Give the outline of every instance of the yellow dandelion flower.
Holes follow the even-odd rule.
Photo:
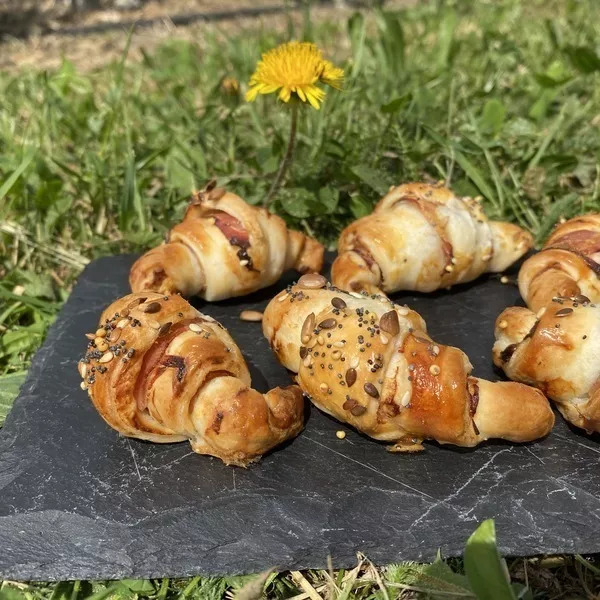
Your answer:
[[[310,103],[317,111],[325,96],[325,92],[315,84],[320,82],[340,90],[343,81],[344,71],[323,58],[321,50],[313,43],[292,41],[281,45],[263,54],[254,73],[250,79],[250,88],[246,95],[246,100],[252,101],[260,94],[267,94],[279,91],[278,97],[284,102],[289,102],[293,93],[304,102]]]

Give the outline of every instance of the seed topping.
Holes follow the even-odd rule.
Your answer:
[[[337,324],[337,320],[334,318],[329,318],[319,323],[319,327],[322,329],[330,329],[334,328]]]
[[[262,321],[263,313],[259,311],[251,310],[245,310],[240,313],[240,319],[244,321],[257,322]]]
[[[573,309],[569,307],[565,307],[557,311],[555,314],[556,317],[563,317],[567,316],[572,313],[573,313]]]
[[[346,371],[345,376],[345,380],[348,387],[352,387],[356,381],[357,377],[357,372],[355,368],[350,368]]]
[[[370,396],[374,398],[378,398],[379,397],[379,393],[377,389],[372,383],[368,382],[364,384],[364,389],[366,393]]]
[[[331,304],[337,309],[341,309],[339,310],[346,308],[346,303],[342,298],[338,297],[334,297],[331,301]]]
[[[379,325],[380,329],[388,333],[393,336],[397,335],[399,333],[400,329],[398,318],[396,311],[393,310],[386,313],[381,317]]]
[[[142,309],[144,313],[152,314],[155,313],[159,312],[161,309],[161,305],[160,303],[155,301],[156,302],[151,302],[145,305]]]
[[[311,273],[301,276],[297,283],[301,286],[310,289],[318,289],[322,288],[326,285],[327,281],[324,276],[317,273]]]

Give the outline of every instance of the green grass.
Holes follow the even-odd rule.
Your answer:
[[[121,59],[89,74],[66,62],[57,71],[0,73],[0,424],[7,412],[32,355],[69,292],[70,286],[87,261],[97,256],[139,250],[157,242],[181,215],[189,193],[214,176],[251,202],[261,203],[285,148],[290,114],[271,96],[250,104],[221,84],[226,76],[239,80],[243,89],[260,53],[286,38],[311,39],[320,44],[329,58],[347,69],[346,91],[329,92],[321,111],[301,110],[296,160],[272,208],[292,224],[333,245],[340,229],[351,220],[366,213],[390,184],[417,179],[447,180],[457,192],[482,196],[489,216],[519,222],[542,240],[559,218],[600,207],[600,48],[597,43],[600,5],[597,1],[499,0],[495,2],[439,1],[392,13],[376,13],[320,22],[309,15],[277,32],[264,28],[237,32],[208,29],[197,44],[175,39],[140,57],[129,57],[125,47]],[[84,583],[23,587],[29,598],[101,599],[108,595],[211,598],[221,597],[234,580],[197,578],[191,581],[133,582],[110,585]],[[547,568],[539,560],[511,562],[512,575],[524,583],[525,571],[537,598],[562,598],[575,590],[591,599],[600,587],[597,566],[566,556]],[[351,587],[342,588],[339,598],[384,598],[370,566],[363,565]],[[285,599],[303,591],[289,573],[269,579],[269,596]],[[317,587],[330,584],[324,571],[304,574]],[[387,582],[409,566],[382,572]],[[390,599],[402,590],[391,586]]]

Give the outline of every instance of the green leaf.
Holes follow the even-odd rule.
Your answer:
[[[449,9],[444,12],[440,23],[438,35],[438,47],[437,66],[439,70],[447,67],[450,58],[454,35],[457,24],[457,16],[455,10]]]
[[[494,194],[480,170],[472,163],[468,160],[464,154],[457,150],[454,150],[454,154],[456,161],[461,167],[465,171],[466,175],[470,178],[484,196],[489,200],[494,200],[495,198]]]
[[[2,201],[6,195],[7,195],[29,165],[34,157],[36,152],[30,151],[24,156],[19,165],[12,173],[4,182],[0,187],[0,201]]]
[[[20,388],[24,381],[26,376],[27,371],[21,371],[0,376],[0,426],[3,424],[11,408]]]
[[[554,226],[561,217],[569,218],[575,214],[580,207],[576,204],[577,198],[577,194],[569,194],[561,199],[552,203],[550,209],[547,214],[542,220],[536,237],[536,241],[541,242],[547,237]]]
[[[486,102],[480,120],[480,127],[485,132],[494,135],[498,134],[502,128],[506,113],[506,109],[503,103],[496,99],[491,99]]]
[[[155,586],[150,580],[144,579],[125,579],[120,581],[121,585],[128,590],[137,594],[144,595],[148,595],[153,594],[156,590]]]
[[[600,71],[600,58],[593,48],[589,46],[566,46],[565,52],[575,68],[581,72],[588,74],[596,71]]]
[[[372,205],[366,200],[357,194],[353,194],[350,199],[350,209],[353,215],[357,219],[363,217],[371,213],[372,209]]]
[[[388,103],[381,106],[381,112],[385,114],[393,114],[399,111],[409,102],[410,96],[409,94],[404,94],[404,95],[394,99]]]
[[[464,555],[465,572],[470,586],[479,600],[517,600],[511,587],[506,564],[499,554],[496,543],[495,527],[493,519],[488,519],[481,524],[470,537],[467,542]]]
[[[448,600],[448,598],[475,598],[468,581],[465,576],[454,572],[448,564],[443,560],[439,552],[434,563],[428,564],[406,563],[398,565],[392,565],[386,569],[386,581],[416,588],[436,600]]]
[[[385,195],[389,188],[389,183],[387,183],[385,176],[379,171],[365,165],[357,165],[352,167],[351,168],[351,172],[359,178],[364,183],[381,195]]]

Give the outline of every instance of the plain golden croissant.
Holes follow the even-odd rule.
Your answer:
[[[216,456],[228,464],[244,466],[283,441],[298,434],[303,426],[303,397],[299,387],[276,388],[263,395],[251,388],[249,371],[238,347],[225,329],[213,319],[200,313],[179,296],[166,296],[150,292],[128,295],[116,301],[103,312],[96,334],[87,334],[90,339],[85,357],[78,364],[83,389],[87,389],[96,408],[107,423],[123,435],[156,442],[174,442],[189,439],[195,452]]]
[[[321,271],[323,260],[323,246],[315,240],[297,231],[289,230],[283,220],[266,209],[249,205],[238,196],[212,184],[194,195],[182,222],[172,228],[166,242],[142,255],[131,268],[130,285],[134,292],[150,290],[168,294],[179,293],[185,296],[199,295],[209,302],[251,293],[275,283],[285,271],[292,268],[301,273]]]
[[[511,307],[502,312],[496,321],[495,332],[496,340],[493,350],[494,363],[503,369],[509,378],[536,386],[556,402],[560,411],[567,420],[589,432],[600,430],[600,308],[584,297],[578,296],[573,298],[556,298],[536,313],[524,307]]]
[[[514,224],[487,220],[477,199],[457,197],[445,186],[411,183],[392,188],[378,203],[373,213],[354,222],[343,231],[338,242],[338,256],[332,265],[332,281],[335,286],[350,291],[366,291],[370,293],[387,293],[403,290],[429,292],[472,280],[486,272],[500,272],[524,255],[532,246],[532,236]]]
[[[518,280],[520,293],[529,307],[536,312],[547,305],[554,297],[584,295],[594,302],[600,302],[600,214],[590,214],[574,218],[558,226],[546,242],[542,250],[525,261],[520,269]]]
[[[546,435],[553,426],[554,416],[548,401],[540,391],[528,386],[511,382],[495,383],[469,376],[472,368],[466,355],[459,349],[435,343],[427,334],[424,321],[415,311],[394,304],[382,296],[347,293],[330,286],[319,275],[304,275],[297,284],[281,292],[269,304],[263,316],[263,332],[281,363],[297,375],[299,385],[317,407],[374,438],[394,443],[393,451],[420,451],[422,439],[433,439],[439,442],[471,447],[489,438],[502,438],[518,442],[533,440]]]

